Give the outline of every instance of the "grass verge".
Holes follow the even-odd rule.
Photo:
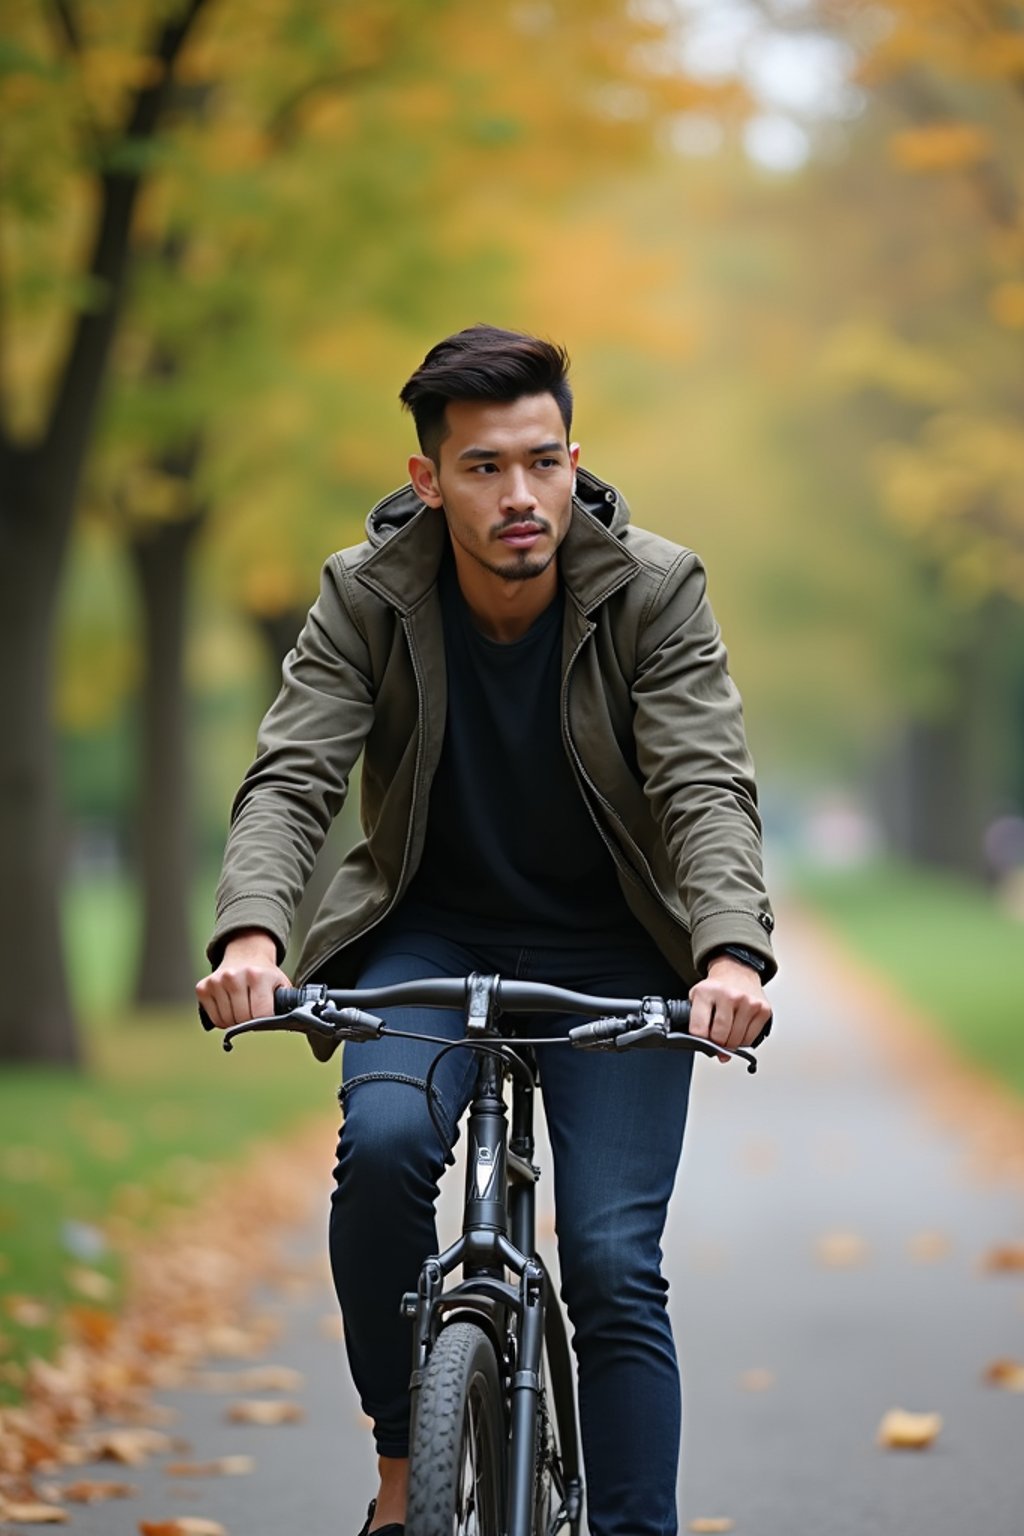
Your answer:
[[[136,1233],[153,1229],[163,1216],[194,1201],[230,1164],[315,1113],[332,1111],[337,1066],[319,1067],[302,1041],[291,1038],[244,1039],[229,1056],[220,1049],[219,1038],[203,1034],[192,1007],[139,1013],[118,1002],[126,994],[131,951],[130,893],[113,883],[70,894],[67,913],[68,935],[88,1065],[83,1073],[40,1067],[8,1068],[0,1083],[0,1398],[16,1396],[20,1368],[28,1356],[49,1354],[77,1308],[115,1307],[120,1297],[121,1256]],[[326,1169],[310,1169],[310,1178],[323,1180]]]
[[[802,871],[795,883],[797,892],[841,934],[851,948],[895,983],[916,1007],[934,1018],[943,1035],[963,1054],[1024,1098],[1024,926],[1000,908],[986,890],[955,877],[888,862],[842,872]]]

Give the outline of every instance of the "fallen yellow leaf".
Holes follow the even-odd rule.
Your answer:
[[[893,1408],[884,1415],[877,1432],[877,1441],[880,1446],[889,1449],[923,1449],[931,1445],[941,1431],[943,1422],[941,1416],[936,1412],[918,1413]]]
[[[187,1516],[160,1522],[140,1521],[138,1528],[141,1536],[228,1536],[226,1528],[218,1522],[198,1517]]]
[[[173,1443],[167,1434],[145,1427],[110,1430],[98,1436],[93,1440],[92,1449],[95,1459],[111,1460],[128,1465],[142,1464],[150,1455],[166,1453],[172,1449]]]
[[[116,1498],[132,1497],[138,1493],[138,1488],[131,1484],[109,1480],[99,1480],[83,1479],[66,1486],[62,1491],[64,1499],[72,1502],[89,1504]]]
[[[41,1524],[66,1523],[69,1518],[67,1511],[56,1505],[38,1502],[26,1502],[0,1501],[0,1517],[3,1521],[24,1524]]]
[[[982,1268],[988,1272],[1013,1272],[1024,1271],[1024,1241],[993,1246],[982,1257]]]
[[[688,1528],[691,1532],[706,1533],[710,1536],[714,1533],[725,1533],[733,1530],[735,1522],[728,1517],[697,1517],[689,1522]]]
[[[5,1298],[4,1304],[9,1317],[20,1327],[34,1329],[48,1326],[52,1316],[50,1309],[44,1304],[28,1296],[14,1294]]]
[[[760,1368],[755,1368],[743,1372],[740,1378],[740,1384],[745,1391],[763,1391],[772,1388],[775,1384],[775,1374],[769,1370]]]
[[[1008,1359],[998,1359],[988,1365],[983,1374],[983,1379],[986,1384],[998,1387],[1011,1392],[1024,1392],[1024,1364]]]
[[[823,1235],[817,1240],[816,1253],[819,1260],[824,1266],[837,1268],[852,1267],[862,1264],[868,1256],[869,1249],[865,1240],[857,1234],[849,1231],[835,1231]]]
[[[947,1256],[951,1247],[950,1239],[944,1234],[936,1231],[924,1231],[913,1235],[908,1241],[907,1248],[910,1257],[916,1262],[925,1263],[934,1262]]]
[[[106,1301],[112,1296],[114,1288],[113,1281],[106,1275],[99,1271],[82,1266],[74,1266],[67,1271],[66,1278],[69,1287],[81,1295],[92,1301]]]
[[[226,1416],[229,1422],[268,1426],[301,1422],[305,1416],[302,1407],[294,1402],[278,1400],[250,1399],[238,1401],[229,1407]]]
[[[228,1476],[248,1474],[255,1469],[255,1461],[251,1456],[240,1454],[223,1456],[206,1462],[192,1463],[185,1462],[168,1464],[164,1469],[167,1475],[186,1478],[223,1475]]]

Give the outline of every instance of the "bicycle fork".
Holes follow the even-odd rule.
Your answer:
[[[502,1070],[494,1056],[483,1057],[467,1126],[468,1154],[463,1234],[446,1250],[423,1263],[417,1291],[403,1297],[403,1313],[414,1320],[413,1366],[409,1385],[415,1399],[427,1361],[446,1314],[475,1315],[495,1344],[500,1364],[507,1366],[506,1343],[509,1316],[517,1318],[515,1364],[507,1384],[509,1401],[508,1536],[532,1536],[547,1282],[542,1264],[522,1251],[533,1247],[534,1187],[539,1172],[532,1162],[532,1089],[519,1082],[512,1147],[508,1143],[508,1116],[502,1093]],[[465,1274],[462,1283],[444,1290],[445,1281],[460,1264]],[[512,1224],[519,1248],[508,1237],[510,1182],[513,1187]],[[504,1277],[507,1269],[518,1282],[511,1286]],[[578,1506],[580,1495],[577,1479],[573,1502]]]

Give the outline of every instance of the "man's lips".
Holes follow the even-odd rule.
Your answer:
[[[545,530],[537,523],[519,523],[503,529],[498,533],[498,538],[510,547],[518,549],[531,547],[543,534]]]

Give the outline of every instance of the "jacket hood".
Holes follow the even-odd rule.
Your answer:
[[[630,514],[626,500],[616,488],[604,482],[588,470],[581,468],[577,471],[574,503],[579,510],[591,516],[610,534],[621,538],[629,524]],[[375,504],[367,518],[366,531],[369,542],[375,546],[380,546],[414,519],[426,507],[409,482]]]

